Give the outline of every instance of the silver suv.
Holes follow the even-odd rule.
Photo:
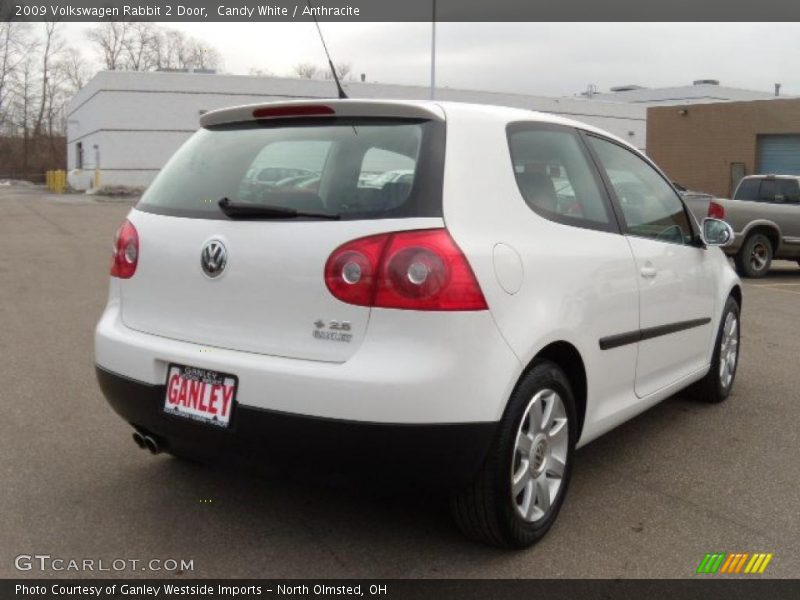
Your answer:
[[[735,242],[724,249],[726,253],[733,256],[740,274],[749,277],[763,277],[769,270],[773,259],[782,259],[800,262],[800,176],[782,175],[752,175],[743,178],[737,187],[733,199],[692,198],[684,196],[686,203],[699,220],[708,217],[723,219],[731,225],[735,232]]]

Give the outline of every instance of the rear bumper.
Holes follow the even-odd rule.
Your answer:
[[[467,483],[483,462],[498,424],[491,422],[444,424],[407,424],[369,423],[304,416],[238,405],[234,409],[230,428],[223,430],[163,413],[165,386],[143,383],[98,367],[96,373],[100,387],[112,408],[135,428],[157,437],[166,449],[212,459],[224,457],[266,461],[272,464],[288,465],[305,462],[314,465],[323,459],[327,470],[362,470],[372,474],[398,477],[437,487],[459,487]]]
[[[122,321],[119,301],[112,298],[98,324],[95,333],[95,364],[108,371],[149,385],[164,385],[170,363],[196,367],[238,376],[237,401],[239,405],[269,411],[348,421],[406,424],[498,422],[523,367],[502,336],[488,311],[444,313],[372,309],[369,330],[355,354],[343,364],[281,357],[200,345],[141,332],[129,328]]]

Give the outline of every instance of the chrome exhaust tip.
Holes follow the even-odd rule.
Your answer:
[[[134,431],[132,435],[133,440],[140,449],[145,449],[146,445],[145,439],[143,435],[137,431]]]
[[[151,454],[156,455],[162,451],[160,445],[156,439],[148,435],[143,437],[144,441],[145,447],[149,450]]]

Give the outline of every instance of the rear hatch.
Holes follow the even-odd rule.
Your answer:
[[[442,227],[443,120],[436,110],[414,105],[344,102],[309,109],[295,103],[218,111],[203,118],[205,125],[168,162],[129,217],[139,236],[138,262],[134,276],[121,282],[122,320],[131,329],[207,346],[302,359],[344,362],[355,352],[366,334],[371,308],[341,302],[328,291],[324,277],[325,263],[337,247],[356,238],[382,232]]]

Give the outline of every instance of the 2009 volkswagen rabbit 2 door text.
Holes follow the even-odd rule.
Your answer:
[[[584,124],[524,110],[448,103],[339,100],[315,104],[292,102],[218,110],[203,115],[201,129],[173,156],[120,227],[115,241],[109,300],[96,331],[96,376],[109,403],[133,428],[138,445],[183,456],[217,459],[246,455],[274,462],[307,460],[325,470],[362,464],[372,473],[418,479],[448,488],[455,518],[467,535],[496,545],[522,547],[538,541],[554,522],[567,492],[575,449],[690,384],[701,400],[718,403],[730,394],[738,362],[741,285],[719,247],[734,238],[726,223],[707,218],[700,228],[666,178],[648,159],[623,141]]]

